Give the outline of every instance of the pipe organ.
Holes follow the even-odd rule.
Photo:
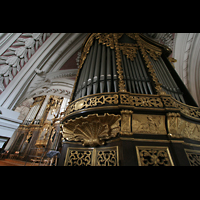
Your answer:
[[[43,96],[35,97],[32,105],[28,114],[23,122],[16,131],[15,134],[16,136],[9,150],[9,154],[10,158],[17,158],[23,160],[27,161],[31,161],[31,159],[36,158],[42,159],[46,153],[50,150],[57,150],[61,147],[60,141],[61,143],[60,122],[60,118],[62,115],[62,113],[66,108],[70,99],[57,96],[49,95]],[[16,156],[16,152],[18,152],[17,157]]]
[[[170,61],[169,57],[172,52],[168,47],[152,40],[141,33],[93,33],[88,35],[83,44],[79,67],[70,100],[56,96],[46,96],[36,97],[32,106],[22,125],[17,130],[15,139],[9,151],[11,157],[17,151],[19,159],[30,160],[32,156],[42,156],[48,150],[60,150],[61,154],[58,162],[58,166],[127,166],[162,166],[185,165],[200,165],[200,109],[174,69]]]
[[[63,139],[63,144],[60,159],[58,165],[73,166],[102,166],[131,165],[154,166],[193,165],[200,165],[200,109],[186,88],[170,62],[168,58],[172,51],[169,48],[152,40],[140,33],[94,33],[88,35],[83,45],[82,50],[79,68],[69,104],[63,115],[60,126]]]

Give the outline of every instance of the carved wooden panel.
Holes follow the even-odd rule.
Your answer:
[[[69,147],[66,154],[66,157],[64,166],[117,166],[119,165],[119,161],[118,148],[117,146],[113,147],[95,148],[83,148]]]
[[[185,149],[186,154],[189,162],[191,166],[200,166],[200,151],[196,150]]]
[[[138,161],[139,166],[172,166],[174,165],[169,151],[168,147],[164,147],[150,146],[137,146],[136,149],[137,153]]]
[[[135,133],[152,134],[167,134],[165,126],[165,116],[163,115],[155,115],[137,114],[133,114],[132,117],[132,132]]]

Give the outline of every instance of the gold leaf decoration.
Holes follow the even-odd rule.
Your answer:
[[[119,122],[121,118],[120,119],[120,115],[117,115],[105,113],[104,115],[93,114],[89,115],[86,117],[82,117],[82,116],[73,120],[72,119],[62,125],[62,128],[63,136],[66,140],[71,141],[81,141],[84,147],[85,146],[93,146],[102,145],[105,143],[104,139],[109,139],[117,136],[117,134],[120,130]]]

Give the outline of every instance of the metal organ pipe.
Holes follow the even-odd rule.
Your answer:
[[[142,67],[141,62],[140,64],[138,58],[139,54],[137,54],[136,58],[135,58],[138,65],[139,71],[141,78],[144,89],[146,94],[148,94],[147,87],[146,86],[145,79],[143,74],[143,70],[140,68]],[[139,52],[138,51],[138,53],[139,53]]]
[[[114,87],[114,92],[117,92],[117,87],[118,89],[117,83],[117,79],[118,79],[116,70],[116,66],[115,61],[116,63],[115,53],[113,49],[111,50],[112,56],[112,65],[113,69],[112,67],[113,71],[112,69],[113,73],[113,77]]]
[[[170,75],[169,71],[167,71],[166,67],[161,64],[159,59],[158,58],[157,62],[159,66],[162,70],[163,74],[166,74],[164,76],[165,80],[166,78],[167,86],[169,86],[169,88],[173,97],[178,100],[180,101],[180,100],[177,94],[176,95],[176,90],[170,79],[171,73]]]
[[[104,92],[105,82],[105,72],[106,58],[106,47],[107,46],[103,45],[102,50],[102,56],[101,63],[100,78],[100,93],[103,93]]]
[[[85,66],[86,70],[84,76],[84,78],[82,86],[82,96],[85,96],[86,92],[86,87],[87,83],[86,85],[88,79],[89,73],[89,71],[91,67],[91,60],[93,52],[94,46],[92,46],[90,52],[88,56],[88,65]]]
[[[122,65],[124,73],[124,77],[126,88],[127,91],[131,92],[131,88],[130,79],[127,67],[126,58],[126,56],[121,52],[122,61]]]
[[[130,63],[131,61],[132,60],[128,59],[127,60],[128,67],[130,71],[130,76],[133,90],[134,93],[136,93],[136,88],[135,87],[133,73],[134,75],[133,70]]]
[[[111,92],[111,54],[110,49],[111,48],[107,47],[107,92]]]
[[[133,63],[133,61],[130,61],[131,68],[133,73],[134,80],[137,92],[136,90],[136,93],[140,93],[140,90],[139,89],[137,76],[135,67]]]
[[[142,81],[141,76],[139,72],[138,67],[139,67],[137,61],[136,63],[136,59],[133,60],[135,66],[136,72],[138,79],[139,89],[140,87],[140,93],[143,94],[144,94],[144,92],[142,86],[141,79]]]
[[[89,76],[87,82],[87,95],[90,95],[91,94],[92,86],[92,82],[94,71],[96,59],[97,49],[98,43],[97,45],[97,40],[95,40],[94,43],[94,50],[91,62],[91,64],[89,72]]]
[[[167,67],[162,59],[163,58],[159,58],[160,64],[162,64],[164,69],[165,69],[165,71],[170,75],[168,76],[173,87],[174,93],[175,91],[176,97],[177,95],[179,99],[180,97],[180,102],[181,100],[184,104],[185,102],[185,101],[181,92],[175,81],[172,76]]]
[[[99,43],[98,39],[94,39],[93,44],[90,48],[90,50],[80,72],[80,75],[75,93],[74,100],[75,100],[84,96],[87,95],[106,92],[118,92],[118,78],[116,66],[116,59],[115,50],[105,45],[106,44]],[[123,68],[123,73],[125,84],[126,90],[131,93],[150,94],[154,94],[151,83],[150,78],[146,70],[146,66],[143,59],[140,51],[138,49],[136,56],[133,61],[120,51],[122,68]],[[148,55],[149,58],[155,70],[160,83],[162,84],[163,90],[170,94],[178,100],[184,101],[181,93],[172,77],[169,76],[170,74],[161,58],[156,61]]]
[[[99,86],[99,78],[100,68],[101,58],[100,60],[101,56],[102,46],[101,44],[98,44],[97,54],[97,58],[96,61],[94,74],[93,81],[93,94],[96,94]]]
[[[153,94],[153,92],[150,82],[149,78],[145,69],[145,67],[143,61],[142,61],[140,52],[138,50],[138,56],[141,67],[144,74],[144,77],[148,88],[150,92],[150,94]]]
[[[163,88],[165,92],[168,91],[167,93],[171,94],[169,90],[169,87],[167,86],[167,82],[166,82],[164,73],[162,71],[159,66],[158,66],[156,61],[155,61],[149,56],[150,61],[153,65],[155,71],[159,81],[162,85],[162,89]],[[164,74],[164,78],[163,76]]]
[[[84,76],[86,69],[87,64],[88,66],[89,57],[89,55],[86,59],[84,64],[83,65],[82,69],[81,70],[81,74],[79,78],[78,84],[75,96],[75,100],[81,97],[82,91],[81,93],[82,88],[82,84],[84,77]]]

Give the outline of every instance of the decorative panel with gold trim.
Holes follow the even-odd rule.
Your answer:
[[[137,153],[138,161],[139,166],[174,166],[174,164],[170,154],[169,148],[167,147],[149,146],[137,146],[136,149]]]
[[[189,162],[191,166],[200,166],[200,151],[198,150],[185,149],[186,154]]]
[[[118,147],[116,146],[112,147],[96,148],[81,148],[69,147],[67,151],[64,166],[119,166],[119,158]]]
[[[133,114],[132,117],[132,132],[134,133],[151,134],[167,134],[165,126],[165,116],[163,115],[155,115],[137,114]]]
[[[180,138],[187,138],[200,141],[200,124],[189,122],[191,121],[187,121],[181,118],[179,113],[168,113],[167,116],[167,124],[169,132],[169,134],[171,137]]]

